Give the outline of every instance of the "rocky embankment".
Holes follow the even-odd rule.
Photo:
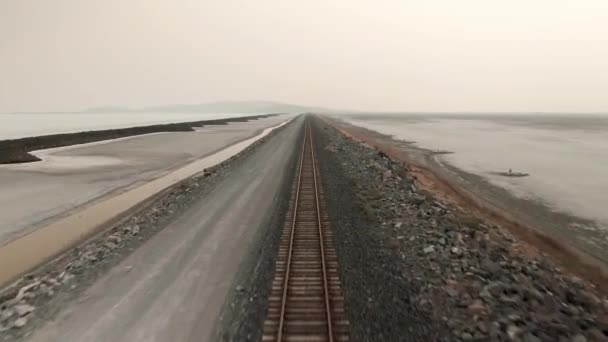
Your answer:
[[[194,127],[202,127],[206,125],[221,125],[233,122],[244,122],[277,115],[277,114],[260,115],[209,120],[180,123],[164,124],[115,129],[79,132],[75,133],[57,134],[0,141],[0,164],[21,163],[39,161],[40,159],[29,153],[31,151],[100,141],[121,138],[130,136],[162,132],[173,132],[194,131]]]
[[[442,203],[417,186],[414,178],[403,165],[390,159],[383,153],[354,141],[317,119],[315,123],[318,154],[332,222],[335,228],[341,275],[352,326],[352,339],[358,341],[574,341],[608,341],[608,299],[593,285],[567,274],[544,256],[527,256],[518,247],[519,243],[509,233],[490,223],[481,221]]]

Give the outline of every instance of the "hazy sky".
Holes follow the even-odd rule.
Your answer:
[[[300,1],[280,0],[0,0],[0,112],[15,111],[74,110],[92,106],[109,105],[135,106],[178,103],[196,103],[218,100],[272,100],[349,109],[427,111],[608,111],[608,0],[304,0]]]

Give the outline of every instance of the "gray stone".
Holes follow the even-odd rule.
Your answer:
[[[513,322],[517,322],[521,321],[521,316],[517,314],[510,314],[506,317],[511,321]]]
[[[446,243],[447,243],[445,238],[440,238],[438,241],[439,244],[442,245],[446,245]]]
[[[463,332],[461,335],[462,340],[465,341],[470,341],[474,338],[473,337],[470,333],[466,332]]]
[[[499,295],[502,291],[508,287],[505,283],[498,281],[497,282],[493,282],[487,285],[487,288],[490,293],[494,296],[495,296]]]
[[[39,291],[45,294],[49,294],[48,293],[50,289],[50,287],[45,284],[41,284],[39,288]]]
[[[473,313],[471,314],[479,315],[483,313],[486,309],[486,307],[482,301],[478,299],[475,299],[468,307],[469,312]]]
[[[89,252],[83,256],[83,259],[85,259],[89,261],[94,262],[98,261],[97,253]],[[99,250],[96,251],[99,252]],[[103,255],[103,252],[102,253]]]
[[[488,273],[492,275],[494,275],[500,272],[502,268],[501,267],[500,265],[487,258],[485,258],[481,263],[481,268]]]
[[[35,310],[35,307],[27,304],[19,304],[14,307],[14,309],[18,316],[24,316],[30,313]]]
[[[118,245],[113,242],[107,242],[103,245],[107,248],[110,249],[115,249],[117,246]]]
[[[395,229],[396,228],[400,228],[401,227],[403,223],[402,222],[398,222],[394,224]]]
[[[600,330],[596,328],[593,328],[588,331],[589,336],[593,342],[594,341],[603,341],[607,340],[607,339],[603,332]]]
[[[530,333],[528,333],[523,337],[523,341],[526,342],[542,342],[542,340],[536,336]]]
[[[27,323],[27,318],[25,317],[21,317],[19,318],[13,322],[13,327],[17,328],[21,328],[25,326]]]
[[[429,246],[423,249],[423,252],[427,254],[429,254],[435,252],[435,250],[434,246],[430,245],[432,246]]]
[[[513,295],[500,295],[499,300],[504,303],[512,304],[516,303],[520,301],[520,299],[519,295],[515,294]]]
[[[418,205],[419,205],[425,202],[427,197],[418,195],[413,195],[411,198],[414,203]]]
[[[587,291],[583,291],[582,294],[582,295],[586,300],[588,302],[592,305],[596,306],[600,306],[602,302],[597,296],[592,293]]]
[[[577,334],[577,335],[573,337],[571,341],[574,342],[587,342],[587,341],[586,337],[581,334]]]
[[[15,299],[16,299],[17,302],[21,300],[27,292],[33,289],[39,285],[40,283],[40,281],[36,281],[32,283],[22,287],[18,292],[18,293]]]
[[[56,279],[54,278],[50,278],[46,281],[49,281],[47,282],[53,286],[59,286],[60,284],[60,282]]]
[[[514,325],[511,325],[507,327],[507,334],[511,340],[516,340],[520,334],[521,333],[521,329],[518,327]]]
[[[122,240],[118,235],[114,234],[112,235],[111,235],[106,239],[110,242],[112,242],[116,244],[119,244]]]
[[[440,208],[444,210],[447,210],[447,207],[443,204],[437,201],[435,201],[434,204]]]
[[[66,272],[61,278],[63,284],[67,284],[71,282],[75,276],[73,274],[69,273]]]
[[[583,288],[584,286],[584,282],[581,278],[574,276],[570,278],[570,280],[575,286],[579,288]]]
[[[0,311],[0,322],[4,322],[10,319],[15,313],[11,308],[7,308],[7,309]]]
[[[444,289],[446,292],[450,297],[454,297],[458,295],[459,293],[459,292],[456,288],[450,287],[445,287]]]

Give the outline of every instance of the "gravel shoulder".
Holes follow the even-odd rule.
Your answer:
[[[341,275],[352,328],[352,339],[359,341],[608,341],[608,300],[597,287],[561,269],[545,254],[531,255],[520,249],[518,239],[500,227],[471,215],[418,187],[417,176],[383,152],[352,140],[322,120],[316,118],[315,125],[318,152],[327,198],[330,217],[335,228]]]
[[[284,176],[294,162],[289,158],[296,145],[292,136],[299,131],[302,119],[297,119],[274,131],[239,154],[196,177],[191,178],[165,191],[107,230],[26,276],[9,288],[3,290],[0,296],[0,341],[29,340],[114,340],[141,340],[143,334],[150,338],[166,338],[179,335],[178,341],[190,338],[199,340],[211,332],[221,308],[236,296],[255,295],[255,290],[233,283],[263,273],[264,266],[247,264],[245,256],[259,254],[261,249],[257,242],[267,238],[267,230],[277,222],[281,222],[279,209],[282,189],[292,178]],[[167,329],[172,312],[175,316],[172,321],[188,313],[188,318]],[[239,207],[240,215],[230,215],[230,207]],[[213,265],[209,264],[216,255],[222,256]],[[157,319],[144,320],[146,312]],[[199,276],[204,276],[205,281],[193,282]],[[260,310],[252,303],[249,310]],[[177,302],[183,302],[182,307],[174,307]],[[202,298],[207,298],[211,304],[206,305]],[[129,308],[137,308],[137,313],[131,312]],[[163,304],[162,297],[171,301]],[[250,198],[258,198],[259,204]],[[282,160],[275,164],[271,160]]]
[[[255,242],[241,264],[233,282],[233,289],[226,298],[223,308],[219,316],[216,328],[212,335],[214,341],[260,341],[263,334],[263,324],[267,314],[268,300],[275,270],[275,262],[278,252],[281,234],[289,207],[291,195],[294,190],[295,173],[304,130],[292,132],[296,142],[294,152],[289,156],[288,166],[283,173],[285,177],[280,178],[279,189],[274,198],[272,209],[267,212],[268,221],[253,239]]]

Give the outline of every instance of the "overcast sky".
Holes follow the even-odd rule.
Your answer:
[[[136,106],[181,103],[196,103],[218,100],[272,100],[345,109],[408,111],[608,111],[608,0],[304,0],[300,1],[278,0],[0,0],[0,111],[59,111],[106,105]]]

